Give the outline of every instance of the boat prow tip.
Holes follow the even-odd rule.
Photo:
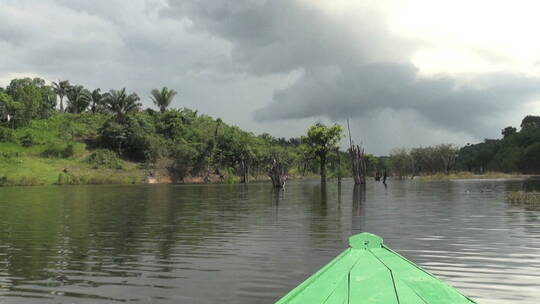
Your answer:
[[[349,246],[354,249],[362,249],[381,248],[383,243],[383,239],[380,237],[374,234],[366,232],[354,235],[349,238]]]

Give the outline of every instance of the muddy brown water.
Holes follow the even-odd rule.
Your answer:
[[[383,236],[387,245],[481,303],[487,304],[518,303],[540,303],[540,211],[507,205],[505,201],[506,191],[521,189],[540,189],[540,180],[473,180],[430,182],[390,180],[387,187],[370,181],[365,190],[354,188],[352,180],[345,180],[340,187],[334,181],[321,188],[317,181],[291,181],[284,192],[274,192],[267,183],[244,185],[178,185],[29,187],[0,188],[0,303],[112,303],[121,302],[156,303],[272,303],[345,249],[349,235],[367,231]]]

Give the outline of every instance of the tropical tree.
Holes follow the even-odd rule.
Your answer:
[[[128,95],[125,88],[120,89],[122,90],[111,90],[103,95],[103,100],[108,111],[115,115],[115,119],[119,122],[124,122],[126,116],[130,113],[139,111],[142,104],[138,101],[140,101],[140,97],[136,93],[132,93]]]
[[[523,130],[532,129],[536,129],[540,128],[540,116],[527,115],[522,121],[521,126],[522,131]]]
[[[170,90],[166,87],[164,87],[160,90],[156,89],[151,90],[152,100],[156,106],[158,106],[160,110],[160,112],[164,113],[171,103],[174,98],[177,94],[178,93],[174,90]]]
[[[53,93],[49,87],[45,85],[45,80],[38,78],[22,78],[20,79],[12,79],[5,91],[10,96],[17,106],[17,110],[16,113],[12,113],[17,121],[16,125],[24,125],[30,122],[31,119],[40,118],[47,118],[54,108],[55,104],[52,97]]]
[[[318,158],[320,166],[320,175],[322,183],[326,182],[326,164],[328,155],[331,151],[335,150],[341,138],[343,130],[341,126],[336,124],[330,127],[321,123],[317,123],[309,128],[307,132],[307,137],[305,138],[305,142],[313,154]]]
[[[8,125],[12,118],[16,109],[15,107],[16,105],[15,103],[10,96],[1,90],[0,93],[0,124],[4,123],[5,121],[6,125]]]
[[[393,172],[398,178],[402,179],[408,174],[412,172],[414,164],[413,163],[413,158],[409,152],[406,148],[395,148],[390,152],[389,159],[389,163]]]
[[[66,96],[68,100],[68,105],[66,109],[68,112],[76,114],[84,112],[88,107],[90,103],[91,99],[91,95],[89,91],[80,85],[70,86],[66,93]]]
[[[517,129],[515,127],[509,126],[505,128],[501,131],[501,133],[503,136],[503,138],[509,137],[517,132]]]
[[[59,81],[57,82],[52,82],[52,87],[55,94],[59,97],[60,103],[60,112],[64,112],[63,98],[67,93],[68,89],[70,88],[70,84],[68,80]]]
[[[98,88],[94,90],[93,90],[91,94],[91,105],[90,109],[92,113],[101,113],[105,111],[104,98],[104,94],[101,94],[101,90]]]

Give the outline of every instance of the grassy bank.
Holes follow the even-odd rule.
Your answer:
[[[440,173],[432,175],[423,175],[414,178],[425,181],[448,180],[471,179],[502,179],[517,178],[521,178],[525,177],[525,175],[514,173],[491,172],[487,172],[483,174],[476,174],[469,172],[453,172],[449,174]]]
[[[87,160],[85,156],[67,159],[45,158],[30,156],[26,156],[12,157],[0,157],[0,186],[23,186],[46,185],[85,184],[126,184],[139,183],[143,182],[144,176],[144,170],[140,169],[136,164],[124,162],[121,169],[99,168],[94,168]]]

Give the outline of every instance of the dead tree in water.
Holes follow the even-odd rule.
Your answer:
[[[272,181],[274,188],[284,188],[287,179],[287,175],[285,174],[285,170],[282,164],[275,159],[273,159],[272,166],[271,166],[268,174]]]
[[[339,147],[336,148],[337,167],[337,175],[338,183],[340,184],[342,179],[341,172],[341,161]]]
[[[241,182],[246,184],[249,183],[249,165],[248,161],[243,155],[240,160],[241,170],[242,177]]]
[[[366,163],[364,157],[364,150],[358,145],[352,145],[349,150],[350,155],[351,159],[352,174],[356,184],[365,184],[366,180]]]
[[[364,150],[358,145],[353,145],[350,128],[349,121],[347,118],[347,124],[349,133],[349,137],[350,145],[349,152],[351,160],[352,174],[356,185],[357,184],[366,184],[366,174],[367,168],[366,163],[364,157]]]

